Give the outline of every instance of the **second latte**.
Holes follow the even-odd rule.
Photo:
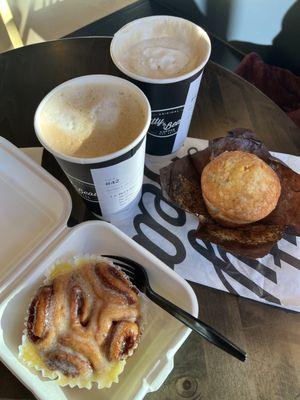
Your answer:
[[[113,153],[129,145],[139,134],[145,125],[146,117],[144,110],[137,97],[128,87],[124,89],[118,84],[108,83],[84,83],[66,86],[60,91],[55,92],[46,102],[39,116],[41,137],[48,146],[57,152],[65,155],[82,158],[92,158]]]
[[[37,136],[44,147],[52,153],[74,187],[94,214],[109,221],[115,221],[128,217],[132,213],[140,198],[143,178],[145,151],[145,138],[150,122],[151,112],[149,102],[141,90],[130,82],[119,77],[107,75],[89,75],[75,78],[63,83],[52,90],[41,102],[35,114],[34,125]]]

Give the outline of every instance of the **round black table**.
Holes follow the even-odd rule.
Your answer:
[[[297,399],[300,394],[300,338],[298,334],[300,327],[300,320],[298,315],[214,290],[197,284],[192,284],[198,298],[202,318],[248,351],[249,362],[242,364],[192,334],[176,355],[174,369],[165,383],[159,391],[145,397],[154,400],[200,399],[245,400]],[[109,55],[110,38],[79,38],[48,42],[17,49],[0,55],[0,134],[19,147],[40,146],[33,131],[33,115],[40,100],[55,86],[67,80],[81,75],[101,73],[122,75],[113,65]],[[241,126],[254,130],[270,149],[300,155],[300,131],[288,117],[270,100],[250,84],[214,63],[208,63],[199,94],[190,130],[190,136],[207,139],[223,135],[231,128]],[[95,218],[87,209],[51,155],[44,151],[42,165],[68,188],[72,197],[73,207],[69,225],[73,225],[85,220]],[[1,363],[0,368],[0,398],[19,399],[33,397]]]

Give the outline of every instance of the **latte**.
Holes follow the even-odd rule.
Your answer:
[[[123,27],[115,34],[111,44],[111,56],[116,66],[125,74],[139,81],[155,83],[168,83],[182,80],[193,75],[204,67],[209,57],[210,51],[210,41],[205,31],[195,24],[184,19],[170,16],[152,16],[133,21]]]
[[[112,83],[84,83],[64,86],[50,97],[44,105],[39,116],[40,135],[44,142],[55,151],[70,156],[85,158],[97,157],[113,153],[125,147],[135,140],[143,129],[146,121],[146,115],[144,109],[132,89]]]

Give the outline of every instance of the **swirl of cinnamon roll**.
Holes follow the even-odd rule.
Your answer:
[[[124,272],[113,266],[105,263],[98,263],[95,267],[95,272],[98,277],[103,285],[109,289],[120,294],[121,295],[126,298],[127,302],[131,305],[136,303],[138,298],[136,288],[133,286],[131,284]]]
[[[107,353],[109,361],[115,361],[124,359],[132,355],[134,351],[138,345],[139,337],[139,326],[134,322],[126,321],[122,321],[113,325],[107,348]]]
[[[91,382],[94,376],[104,373],[109,366],[132,355],[138,345],[141,333],[139,323],[141,317],[140,310],[140,301],[138,293],[125,274],[104,259],[100,262],[87,262],[70,272],[60,274],[46,285],[39,288],[29,307],[27,323],[27,338],[36,348],[41,358],[50,371],[58,371],[68,378],[77,378],[90,376]]]
[[[62,372],[66,376],[71,377],[75,377],[80,375],[82,376],[86,375],[91,372],[91,366],[89,362],[81,357],[73,354],[62,351],[53,351],[46,354],[46,363],[47,367],[51,370],[58,370]]]
[[[39,289],[38,292],[32,301],[28,312],[27,329],[29,338],[32,342],[36,342],[40,341],[45,338],[48,332],[49,328],[50,307],[53,290],[52,284],[48,286],[44,286]]]
[[[70,294],[70,318],[74,325],[80,325],[83,327],[87,326],[90,318],[90,314],[92,310],[92,305],[88,300],[87,295],[81,287],[77,284],[72,286]]]

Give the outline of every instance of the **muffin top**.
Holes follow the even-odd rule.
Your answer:
[[[255,155],[250,153],[239,151],[229,151],[223,153],[207,164],[202,173],[201,180],[201,187],[204,200],[210,213],[213,218],[238,224],[245,224],[257,221],[265,217],[275,209],[281,192],[281,187],[279,178],[269,165]]]

